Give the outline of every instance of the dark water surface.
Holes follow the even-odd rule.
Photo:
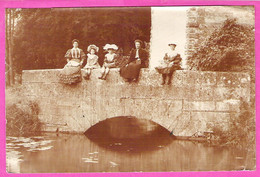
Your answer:
[[[156,124],[149,121],[125,118],[115,118],[108,121],[104,121],[91,128],[83,135],[61,134],[50,133],[39,136],[21,137],[7,137],[7,168],[8,172],[19,173],[60,173],[93,172],[131,172],[182,171],[221,171],[242,170],[246,169],[255,170],[255,159],[253,155],[236,149],[224,147],[213,147],[201,142],[178,140],[166,130]]]

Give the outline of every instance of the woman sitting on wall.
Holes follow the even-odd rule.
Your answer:
[[[132,49],[130,53],[130,56],[129,61],[125,67],[120,68],[120,74],[125,80],[125,81],[129,82],[134,81],[135,83],[138,79],[140,71],[141,68],[145,68],[146,66],[146,62],[148,58],[148,54],[147,54],[146,50],[145,50],[141,48],[142,42],[141,40],[135,40],[135,45],[136,49]]]
[[[167,77],[168,79],[167,85],[171,84],[171,82],[172,76],[175,70],[183,69],[181,67],[181,63],[182,59],[179,54],[175,51],[176,45],[176,44],[171,43],[167,45],[169,45],[170,49],[165,55],[162,62],[161,62],[160,66],[159,66],[155,68],[161,75],[162,73],[162,83],[160,84],[164,85],[166,82]]]
[[[64,83],[65,84],[73,84],[81,81],[81,66],[83,63],[85,58],[86,58],[85,54],[82,49],[78,48],[79,41],[76,39],[72,40],[73,48],[68,50],[65,55],[66,60],[67,58],[67,63],[62,70],[59,76],[60,76],[60,82]]]

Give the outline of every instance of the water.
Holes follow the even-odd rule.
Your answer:
[[[246,156],[245,152],[230,148],[213,147],[201,142],[177,140],[167,131],[159,126],[150,122],[131,119],[131,122],[127,119],[111,119],[111,121],[106,121],[88,130],[85,135],[60,134],[50,133],[39,136],[23,137],[14,137],[8,136],[6,141],[7,153],[7,171],[14,173],[65,173],[88,172],[136,172],[177,171],[219,171],[244,170],[245,168],[251,170],[255,169],[255,161],[254,156]]]

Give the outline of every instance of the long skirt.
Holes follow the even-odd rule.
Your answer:
[[[126,79],[138,79],[141,67],[141,64],[138,64],[134,62],[129,63],[128,65],[121,68],[120,69],[120,73],[121,77],[125,78]]]
[[[71,66],[65,65],[65,66],[62,70],[59,75],[60,81],[61,83],[68,84],[72,84],[76,83],[81,82],[82,78],[81,77],[81,67],[79,66]]]

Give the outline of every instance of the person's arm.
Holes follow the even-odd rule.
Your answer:
[[[80,64],[81,66],[86,58],[86,56],[82,49],[80,49],[80,56],[81,60]]]
[[[143,55],[141,59],[142,63],[141,61],[142,65],[141,63],[142,66],[140,67],[145,68],[148,66],[148,52],[144,49],[142,49],[142,51]]]
[[[130,56],[129,60],[127,64],[128,64],[135,60],[135,55],[134,50],[133,48],[130,52]]]
[[[67,62],[69,62],[72,57],[71,54],[71,49],[67,50],[67,51],[64,57],[66,58]]]
[[[104,57],[104,63],[107,63],[108,62],[107,57],[107,53]]]
[[[95,58],[94,62],[95,60],[94,64],[95,66],[98,62],[98,56],[96,54]]]
[[[112,62],[113,63],[115,63],[118,59],[119,55],[117,54],[115,54],[113,59]]]
[[[174,59],[174,63],[178,64],[181,63],[182,59],[180,55],[181,54],[177,54],[177,55]]]

